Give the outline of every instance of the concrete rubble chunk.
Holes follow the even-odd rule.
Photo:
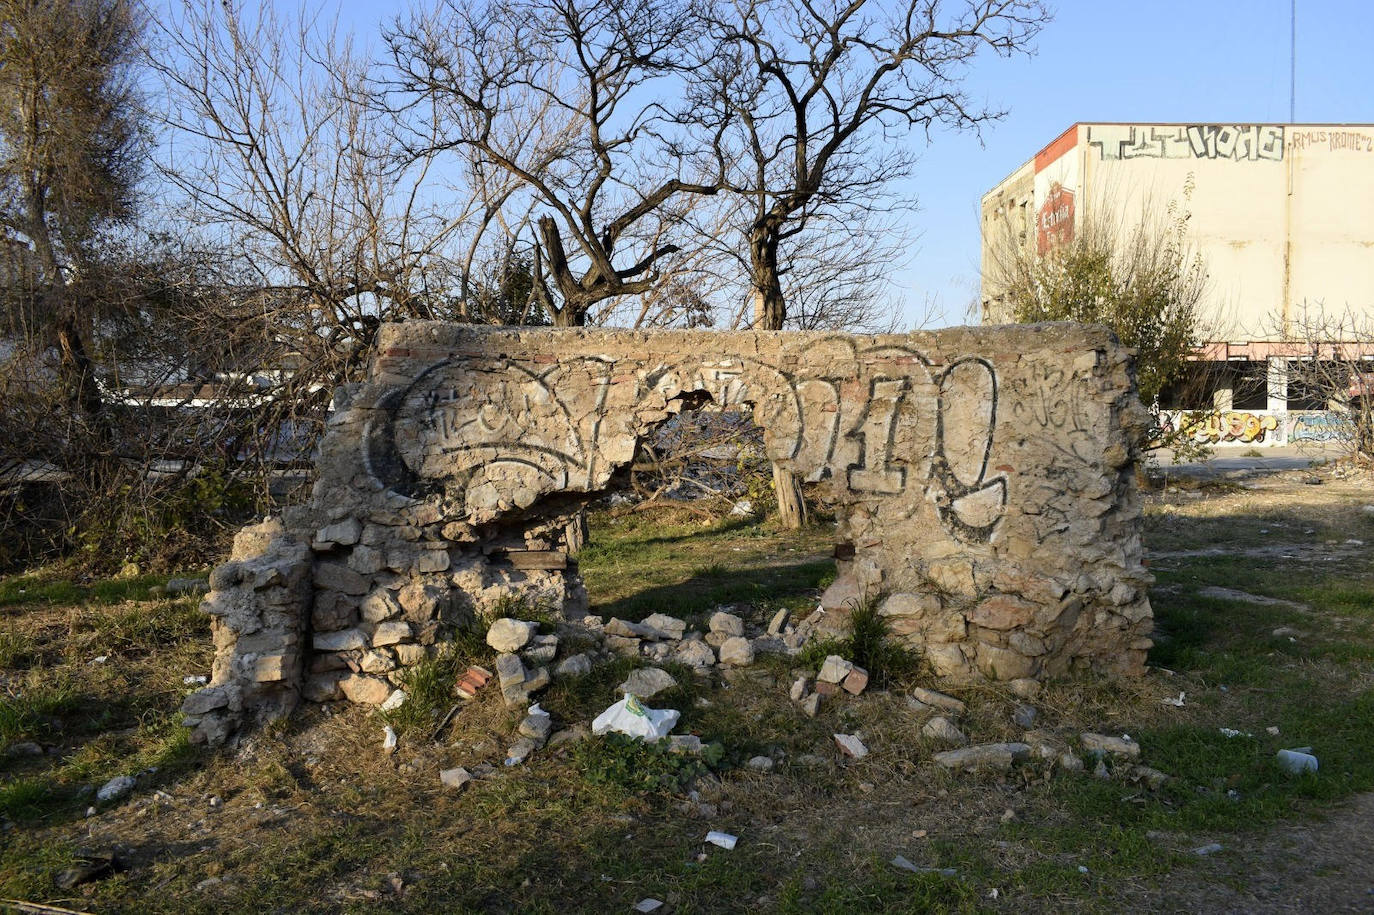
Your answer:
[[[746,639],[740,636],[731,636],[724,641],[719,649],[720,663],[724,665],[739,667],[747,666],[753,663],[755,658],[755,652],[752,644]]]
[[[809,691],[809,679],[803,675],[795,679],[789,691],[789,697],[791,701],[799,702],[806,698]]]
[[[648,667],[634,670],[629,675],[617,688],[617,692],[630,694],[640,699],[649,699],[666,690],[678,686],[677,682],[670,674],[658,668]]]
[[[711,615],[708,621],[708,627],[711,632],[723,634],[729,636],[741,637],[745,634],[743,618],[724,611],[717,611]]]
[[[526,670],[518,655],[508,653],[499,655],[495,663],[496,673],[502,687],[521,684],[525,682],[527,675]]]
[[[922,733],[925,737],[945,743],[961,746],[967,743],[967,738],[963,733],[952,721],[942,716],[936,716],[928,721],[922,728]]]
[[[338,686],[348,700],[357,704],[380,705],[385,702],[390,695],[392,690],[390,686],[386,681],[376,677],[354,674],[342,677],[339,681]]]
[[[536,633],[538,625],[533,622],[501,617],[491,623],[486,636],[486,643],[496,651],[505,653],[518,651],[526,646]]]
[[[1028,758],[1030,754],[1030,747],[1023,743],[997,743],[977,745],[935,753],[933,758],[936,763],[946,768],[953,769],[979,770],[983,769],[1004,770],[1010,769],[1014,763]]]
[[[314,540],[318,542],[329,542],[344,546],[349,546],[357,543],[361,534],[361,523],[355,518],[347,518],[338,522],[319,528],[315,533]]]
[[[1140,754],[1140,745],[1133,740],[1126,737],[1117,737],[1090,732],[1085,732],[1080,735],[1080,739],[1085,750],[1096,755],[1108,754],[1122,756],[1130,758],[1138,758]]]
[[[925,705],[962,715],[966,710],[966,705],[963,701],[943,693],[921,687],[911,689],[911,696]]]
[[[803,700],[801,704],[802,710],[808,717],[815,718],[819,713],[822,700],[821,694],[817,692],[813,692]]]

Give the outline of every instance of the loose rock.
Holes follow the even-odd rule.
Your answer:
[[[959,728],[950,720],[942,716],[938,716],[933,718],[923,726],[922,731],[923,736],[949,744],[960,745],[967,744],[967,738]]]
[[[1116,737],[1089,732],[1084,732],[1079,736],[1086,751],[1096,754],[1110,754],[1134,758],[1138,758],[1140,754],[1140,746],[1135,741],[1125,737]]]
[[[1009,770],[1014,762],[1029,758],[1030,746],[1023,743],[998,743],[973,746],[936,753],[933,758],[936,763],[946,768],[955,769],[988,769]]]
[[[677,682],[670,674],[658,668],[649,667],[635,670],[616,688],[620,693],[631,694],[641,699],[650,699],[662,691],[678,686]]]
[[[957,698],[926,688],[916,687],[911,690],[912,697],[925,705],[962,715],[966,710],[966,704]]]
[[[719,650],[721,664],[739,667],[751,665],[755,658],[755,652],[751,643],[746,639],[740,636],[732,636],[723,642]]]
[[[506,653],[518,651],[530,642],[538,628],[536,623],[508,618],[502,618],[494,621],[489,628],[486,637],[487,644],[496,651]]]

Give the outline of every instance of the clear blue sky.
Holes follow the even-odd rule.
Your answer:
[[[1035,56],[1004,60],[989,56],[976,61],[965,83],[971,97],[1008,112],[1006,119],[985,126],[980,139],[972,134],[936,133],[928,146],[922,133],[907,140],[924,148],[915,173],[904,188],[919,201],[919,209],[909,220],[913,256],[908,264],[894,264],[893,279],[906,303],[905,326],[924,319],[927,301],[934,305],[927,327],[963,322],[966,307],[977,297],[979,248],[978,206],[981,195],[1075,122],[1118,121],[1232,123],[1289,121],[1290,0],[1065,0],[1054,5],[1055,17],[1038,38]],[[1374,0],[1297,0],[1297,122],[1374,122]],[[344,3],[344,17],[367,43],[377,24],[406,8],[401,0]]]

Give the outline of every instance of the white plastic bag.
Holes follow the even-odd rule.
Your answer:
[[[645,707],[633,694],[626,694],[623,698],[606,709],[593,721],[592,731],[596,736],[612,731],[653,741],[668,735],[679,719],[680,712],[672,709],[656,710]]]

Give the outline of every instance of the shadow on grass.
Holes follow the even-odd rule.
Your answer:
[[[780,564],[764,564],[742,567],[711,566],[697,569],[683,580],[648,588],[631,595],[593,606],[592,611],[605,616],[637,621],[655,612],[678,616],[699,614],[716,605],[767,601],[784,603],[814,596],[825,578],[834,573],[834,562],[829,560],[807,560]],[[595,578],[592,571],[586,577]]]

